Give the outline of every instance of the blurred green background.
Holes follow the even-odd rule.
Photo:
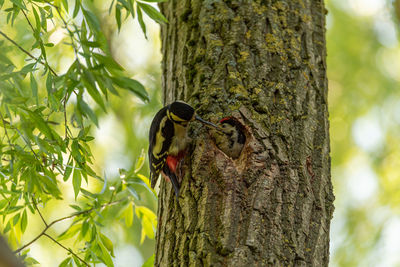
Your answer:
[[[398,22],[393,1],[375,0],[332,0],[328,2],[327,31],[330,124],[331,126],[332,176],[336,198],[334,216],[331,229],[331,266],[400,266],[400,219],[399,215],[400,191],[400,85],[400,49],[398,39]]]
[[[327,29],[329,96],[332,161],[332,176],[336,199],[334,216],[331,229],[331,266],[400,266],[400,110],[400,48],[398,40],[398,22],[392,1],[376,0],[330,0],[325,2],[328,10]],[[147,133],[153,115],[161,106],[160,64],[161,60],[159,32],[159,26],[145,17],[148,28],[148,41],[143,35],[137,22],[129,18],[118,33],[115,18],[108,15],[109,1],[94,1],[92,8],[99,18],[115,59],[136,79],[146,86],[152,101],[146,105],[128,92],[121,92],[121,97],[110,96],[108,114],[97,110],[100,128],[93,129],[96,140],[91,144],[96,163],[96,172],[105,174],[111,179],[119,179],[118,168],[128,169],[133,165],[143,149],[147,150]],[[140,245],[140,225],[135,223],[127,230],[123,222],[110,222],[105,232],[115,244],[115,266],[140,266],[153,253],[154,241],[147,239]],[[43,238],[31,246],[31,254],[44,266],[56,266],[65,256],[65,252]],[[66,45],[63,51],[55,49],[49,53],[50,61],[60,71],[65,70],[72,61],[74,52]],[[64,201],[55,201],[52,207],[45,207],[53,211],[46,216],[53,220],[73,210],[67,208],[59,208],[74,200],[72,186],[66,188]],[[13,29],[8,27],[7,32],[17,31],[15,38],[21,43],[27,42],[29,28],[21,21],[17,21]],[[23,244],[40,232],[42,226],[39,218],[33,217],[29,229],[22,239]],[[49,33],[49,40],[56,44],[63,41],[67,34],[57,24]],[[61,233],[70,224],[66,221],[54,227],[54,233]],[[156,199],[147,196],[146,205],[156,211]],[[0,26],[5,25],[5,18],[0,16]],[[22,60],[21,55],[15,54],[15,61]]]

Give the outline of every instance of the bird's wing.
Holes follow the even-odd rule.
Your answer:
[[[150,174],[151,186],[153,189],[157,182],[159,174],[163,168],[166,160],[171,143],[174,132],[174,127],[172,122],[167,118],[166,113],[168,107],[163,107],[155,116],[153,120],[150,128],[149,137],[149,147],[148,156],[149,156]]]

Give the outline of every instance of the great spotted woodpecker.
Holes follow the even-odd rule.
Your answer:
[[[148,152],[150,167],[150,174],[151,186],[153,189],[157,182],[160,173],[163,172],[171,181],[177,198],[179,194],[180,185],[176,175],[177,168],[180,162],[185,155],[186,149],[190,139],[187,135],[188,123],[192,121],[197,120],[207,125],[217,128],[219,127],[214,124],[204,120],[200,117],[196,115],[194,109],[189,105],[183,102],[177,101],[162,108],[155,116],[151,124],[149,135],[149,148]]]
[[[225,117],[218,122],[221,126],[222,133],[220,132],[215,132],[214,136],[215,142],[219,149],[232,158],[235,159],[239,157],[245,143],[246,139],[244,132],[244,126],[238,121],[232,117]]]

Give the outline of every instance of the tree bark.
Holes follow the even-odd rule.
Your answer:
[[[210,134],[206,128],[193,123],[190,134],[193,139],[193,145],[182,167],[183,176],[179,201],[175,199],[171,184],[162,180],[159,201],[155,266],[328,266],[329,256],[329,232],[334,200],[330,174],[330,156],[327,94],[325,27],[325,10],[323,0],[291,0],[273,1],[171,0],[159,6],[169,22],[161,27],[163,62],[163,80],[164,102],[169,103],[175,100],[183,100],[193,105],[201,116],[213,120],[232,115],[245,126],[246,143],[239,159],[231,159],[216,147]]]

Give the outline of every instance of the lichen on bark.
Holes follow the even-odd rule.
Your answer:
[[[180,198],[176,201],[171,185],[162,181],[160,191],[155,266],[327,266],[329,258],[329,231],[334,199],[330,177],[329,134],[327,95],[325,30],[325,8],[322,0],[250,1],[207,1],[171,0],[159,6],[170,22],[161,27],[163,62],[163,79],[164,102],[169,103],[175,100],[183,100],[193,105],[201,116],[213,120],[227,116],[233,116],[246,125],[246,143],[239,159],[231,159],[216,147],[207,129],[194,124],[190,133],[194,141],[182,167],[183,177]]]

